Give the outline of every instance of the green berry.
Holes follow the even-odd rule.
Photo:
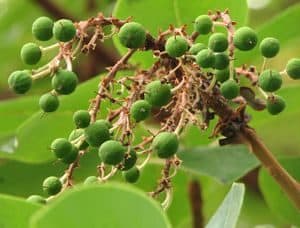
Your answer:
[[[202,49],[196,56],[196,62],[200,67],[205,68],[209,68],[214,66],[215,58],[214,54],[211,50],[207,49]]]
[[[193,55],[197,55],[201,50],[206,49],[206,46],[204,44],[200,43],[195,43],[197,44],[193,44],[189,50],[189,53]]]
[[[84,133],[86,142],[91,146],[94,147],[99,147],[101,144],[110,139],[110,133],[108,128],[106,124],[97,122],[91,124],[86,128]]]
[[[85,131],[83,130],[85,129],[77,129],[73,130],[70,134],[68,139],[70,142],[75,140],[78,139],[78,138],[83,136]],[[90,145],[84,140],[79,147],[79,150],[84,150]]]
[[[80,110],[76,111],[73,115],[73,120],[75,124],[78,128],[86,128],[90,123],[91,117],[88,111],[84,110]]]
[[[282,84],[282,78],[279,72],[278,72],[274,70],[264,70],[260,75],[258,80],[258,84],[264,91],[269,92],[274,92],[280,88]]]
[[[61,94],[69,94],[73,92],[76,88],[78,81],[77,75],[74,72],[66,70],[58,70],[55,75],[52,79],[52,86],[54,90]]]
[[[268,112],[272,115],[276,115],[283,111],[285,109],[286,103],[285,105],[285,100],[281,97],[276,95],[277,96],[272,97],[269,97],[267,101],[267,108]]]
[[[133,119],[138,122],[144,120],[150,116],[151,110],[151,106],[147,101],[143,100],[139,100],[135,102],[131,105],[130,113]]]
[[[34,203],[42,204],[46,204],[46,202],[45,198],[41,197],[43,196],[37,195],[33,195],[29,196],[26,200],[27,202]]]
[[[146,85],[145,90],[145,100],[151,105],[155,107],[160,107],[165,105],[169,103],[172,97],[171,90],[171,86],[168,84],[163,84],[158,80],[156,80]]]
[[[76,158],[77,159],[79,152],[78,148],[77,148],[73,145],[72,144],[72,149],[70,153],[64,156],[61,160],[63,163],[67,164],[71,164],[71,163],[75,162]]]
[[[49,195],[55,195],[60,192],[62,188],[62,184],[59,178],[58,178],[54,176],[49,176],[51,177],[46,178],[43,183],[43,190]]]
[[[97,120],[96,123],[100,123],[106,125],[108,129],[112,128],[113,127],[112,123],[107,120],[101,119],[99,120]]]
[[[225,34],[221,33],[215,33],[211,35],[208,42],[208,46],[212,51],[217,52],[224,52],[228,47],[228,43],[227,36]]]
[[[163,158],[168,158],[172,156],[176,153],[178,149],[179,143],[177,136],[173,133],[167,132],[161,132],[163,133],[159,133],[154,139],[152,143],[152,147],[154,151],[158,154],[158,157]]]
[[[138,168],[136,167],[134,167],[126,171],[122,172],[122,174],[126,181],[130,183],[134,183],[137,182],[140,176],[140,172]]]
[[[122,45],[128,48],[134,49],[142,47],[145,45],[146,37],[146,32],[142,25],[136,22],[131,22],[124,24],[121,28],[118,34],[118,36]]]
[[[72,21],[67,19],[60,19],[54,23],[53,30],[54,37],[59,41],[63,42],[67,42],[73,39],[76,34],[76,29]]]
[[[208,15],[199,15],[195,20],[194,27],[194,31],[198,32],[200,34],[208,34],[212,29],[213,23],[211,19]]]
[[[33,65],[37,64],[40,60],[42,56],[42,52],[40,48],[37,44],[33,43],[26,43],[22,48],[20,54],[21,58],[24,63],[29,65]]]
[[[189,46],[185,38],[181,36],[173,36],[167,39],[165,46],[165,49],[169,56],[173,57],[174,58],[179,57],[186,53],[189,47]]]
[[[291,77],[293,79],[300,79],[300,59],[296,58],[292,58],[294,59],[289,60],[286,66],[286,71],[290,78]]]
[[[37,39],[41,41],[46,41],[51,39],[53,35],[53,31],[54,22],[50,18],[43,16],[38,18],[33,22],[32,27],[32,33],[35,37]]]
[[[126,149],[120,142],[113,140],[108,140],[101,145],[99,149],[99,156],[104,163],[110,165],[116,165],[120,163],[123,159],[126,151]]]
[[[70,154],[71,153],[73,148],[72,145],[67,139],[63,138],[60,138],[56,139],[52,142],[50,147],[52,151],[55,155],[58,158],[62,158]]]
[[[214,59],[214,68],[218,70],[222,70],[228,67],[230,59],[229,61],[229,59],[228,55],[225,53],[216,53],[214,57],[215,61]]]
[[[87,177],[84,181],[84,185],[88,185],[95,184],[98,182],[98,178],[95,176],[91,176]]]
[[[275,57],[278,53],[280,49],[280,44],[278,40],[278,39],[270,37],[263,39],[259,46],[260,50],[261,53],[264,57],[269,58]]]
[[[137,159],[137,155],[135,151],[136,150],[131,149],[127,157],[125,159],[124,157],[123,166],[122,170],[125,171],[133,167],[136,163]]]
[[[233,40],[235,47],[239,49],[239,50],[246,51],[253,49],[256,45],[258,41],[257,35],[255,31],[252,29],[248,27],[241,27],[235,32]]]
[[[39,100],[39,105],[42,110],[47,113],[48,112],[54,112],[59,106],[59,101],[57,96],[50,93],[49,93],[42,95]]]
[[[32,79],[30,74],[26,71],[14,71],[16,72],[11,73],[8,79],[8,84],[11,90],[12,89],[15,93],[19,94],[23,94],[25,93],[31,88],[32,84]]]
[[[217,70],[216,69],[215,74],[217,81],[218,81],[222,83],[228,80],[230,76],[230,69],[228,68],[226,68],[222,70]]]
[[[239,94],[239,86],[237,82],[231,79],[228,80],[221,84],[220,90],[222,95],[227,99],[232,99],[238,96]]]

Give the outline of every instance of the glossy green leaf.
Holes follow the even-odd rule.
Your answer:
[[[299,209],[296,209],[294,205],[290,201],[280,187],[271,176],[267,173],[265,169],[261,169],[259,175],[259,185],[265,199],[267,203],[270,208],[276,215],[284,220],[288,224],[300,225],[300,213]],[[283,159],[279,161],[285,168],[296,180],[300,181],[300,158],[294,159]]]
[[[41,205],[29,203],[22,199],[6,195],[4,195],[0,194],[0,227],[3,228],[23,228],[28,227],[29,220],[32,214],[41,208]]]
[[[226,196],[224,200],[216,212],[212,217],[206,227],[207,228],[233,228],[236,226],[243,202],[244,197],[245,189],[244,185],[240,183],[234,183],[231,188],[229,192]]]
[[[79,228],[86,227],[105,227],[109,228],[134,227],[154,228],[152,227],[163,228],[170,227],[170,224],[165,214],[156,202],[150,198],[143,192],[128,185],[114,184],[110,183],[105,185],[84,187],[79,187],[66,193],[47,207],[41,210],[32,217],[30,228],[65,227]]]
[[[203,174],[213,177],[220,181],[220,182],[227,183],[233,182],[243,176],[251,170],[258,166],[259,162],[248,150],[245,146],[226,146],[222,147],[203,147],[187,149],[184,149],[178,153],[179,158],[183,161],[183,167],[189,171],[196,173]]]

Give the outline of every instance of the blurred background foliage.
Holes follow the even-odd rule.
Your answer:
[[[41,194],[41,182],[47,175],[60,175],[66,167],[61,164],[53,163],[53,158],[46,147],[55,137],[64,137],[72,128],[71,115],[76,109],[89,107],[87,101],[93,96],[97,83],[97,78],[91,80],[81,86],[76,93],[62,99],[62,108],[55,114],[42,118],[38,110],[38,102],[39,95],[49,88],[48,79],[43,80],[35,85],[33,90],[25,97],[17,97],[7,89],[7,77],[13,70],[27,68],[22,63],[19,57],[19,51],[23,44],[33,40],[31,33],[31,25],[35,18],[46,15],[55,19],[65,17],[77,20],[85,19],[94,15],[101,11],[106,15],[112,14],[116,0],[0,0],[0,100],[0,115],[1,119],[0,138],[0,193],[25,197],[31,194]],[[285,87],[278,93],[287,99],[287,109],[280,116],[271,116],[264,112],[259,113],[248,110],[253,118],[251,124],[276,156],[280,158],[296,177],[300,178],[299,162],[300,150],[298,135],[300,124],[299,118],[300,114],[299,106],[300,92],[300,83],[286,79]],[[300,57],[300,31],[297,26],[300,19],[300,0],[248,0],[248,15],[246,24],[256,29],[261,38],[267,36],[277,37],[281,42],[282,48],[280,55],[269,63],[269,67],[275,67],[279,70],[283,70],[288,59],[295,57]],[[289,227],[293,224],[300,225],[299,215],[282,194],[267,174],[261,172],[258,186],[258,176],[259,170],[255,162],[250,166],[253,171],[243,170],[244,177],[238,179],[246,184],[246,193],[245,200],[237,227],[245,228],[263,224],[271,224],[275,227]],[[175,190],[174,201],[168,213],[174,227],[190,227],[193,220],[188,195],[189,187],[196,182],[201,200],[201,214],[206,222],[219,205],[229,188],[229,184],[223,184],[221,180],[200,170],[196,167],[192,173],[181,171],[174,181]],[[118,51],[110,41],[98,47],[96,51],[87,56],[81,56],[80,62],[76,62],[75,69],[82,82],[92,78],[104,72],[106,67],[112,65],[119,57]],[[212,142],[208,140],[209,132],[203,133],[192,127],[186,133],[182,141],[184,147],[204,146]],[[144,171],[138,186],[148,191],[153,188],[159,174],[160,162],[154,160],[152,165]],[[77,181],[82,181],[85,177],[94,173],[97,162],[96,157],[92,154],[83,159],[81,166],[76,173]],[[260,65],[262,60],[256,48],[251,55],[239,56],[237,61]],[[128,0],[122,2],[136,4],[144,0]],[[275,192],[272,196],[267,193],[270,189],[269,184]],[[277,200],[283,203],[283,208],[276,204]],[[140,128],[139,132],[140,136],[144,129]],[[280,213],[287,210],[291,213]],[[233,162],[228,165],[237,166]]]

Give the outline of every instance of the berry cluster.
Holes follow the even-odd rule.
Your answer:
[[[99,41],[103,41],[117,34],[120,43],[129,50],[108,72],[100,81],[97,94],[87,110],[79,110],[74,113],[73,118],[75,128],[68,137],[55,139],[49,147],[57,159],[69,166],[62,177],[47,177],[43,184],[43,189],[52,198],[73,185],[72,175],[82,156],[97,151],[99,158],[99,164],[96,169],[97,175],[87,177],[83,184],[103,183],[120,171],[127,182],[133,183],[138,181],[142,169],[149,161],[152,155],[165,160],[161,178],[156,189],[149,193],[153,198],[164,192],[167,199],[161,204],[165,208],[169,206],[172,190],[171,180],[181,162],[176,155],[179,145],[179,136],[188,124],[194,124],[204,131],[215,116],[219,116],[219,121],[214,130],[213,136],[223,135],[227,138],[232,137],[240,125],[247,123],[248,119],[244,111],[247,104],[257,110],[267,109],[270,114],[275,115],[284,110],[285,104],[284,99],[274,94],[282,85],[282,75],[286,73],[293,79],[300,79],[300,59],[293,59],[288,62],[285,70],[281,72],[271,69],[265,69],[267,60],[276,56],[280,48],[279,41],[274,38],[264,38],[260,43],[259,47],[264,60],[259,73],[254,66],[235,66],[235,51],[250,51],[256,47],[259,42],[256,32],[248,27],[235,28],[235,23],[230,19],[228,11],[207,14],[195,18],[193,34],[188,34],[185,26],[178,28],[170,26],[168,30],[159,33],[158,37],[153,37],[141,24],[111,17],[104,17],[101,13],[96,17],[76,23],[64,19],[54,22],[46,17],[39,18],[33,23],[32,34],[40,41],[50,40],[53,35],[58,42],[48,47],[41,47],[32,43],[24,45],[21,51],[21,58],[26,64],[35,65],[46,52],[54,48],[59,48],[58,54],[46,65],[36,70],[28,71],[15,71],[9,76],[8,85],[18,94],[26,93],[30,88],[34,80],[48,76],[52,77],[52,91],[42,96],[39,103],[42,110],[48,113],[57,110],[59,106],[58,95],[67,95],[74,91],[78,82],[77,76],[72,70],[72,62],[80,52],[87,53],[93,50]],[[152,50],[155,62],[149,69],[141,69],[137,66],[127,63],[135,52]],[[135,126],[150,118],[154,118],[159,123],[156,132],[150,131],[140,139],[135,138]],[[114,104],[105,117],[98,112],[104,100]],[[46,203],[43,197],[34,195],[27,199],[32,202]],[[208,45],[200,42],[202,35],[209,34]],[[215,32],[217,25],[226,28],[226,33]],[[116,74],[123,69],[130,69],[132,73],[124,73],[121,77]],[[104,26],[111,26],[112,30],[111,34],[104,34]],[[249,84],[240,84],[243,77],[248,78]]]

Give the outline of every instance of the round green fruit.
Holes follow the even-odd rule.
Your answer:
[[[33,65],[37,64],[40,60],[42,56],[42,52],[40,48],[37,44],[33,43],[26,43],[22,48],[20,54],[21,58],[24,63],[29,65]]]
[[[74,130],[70,133],[68,140],[71,141],[69,142],[76,140],[80,137],[84,136],[84,131],[85,133],[84,129],[76,129]],[[79,147],[79,150],[84,150],[90,145],[84,140]]]
[[[260,75],[258,80],[258,84],[264,91],[269,92],[274,92],[278,90],[281,87],[282,83],[282,78],[279,72],[278,72],[274,70],[264,70]]]
[[[87,177],[84,181],[84,185],[89,185],[98,183],[99,180],[98,179],[96,176],[91,176]]]
[[[289,60],[286,66],[286,71],[289,77],[293,79],[300,79],[300,59],[296,58],[292,58],[294,59]]]
[[[270,37],[263,39],[259,46],[261,54],[266,58],[270,58],[275,57],[278,53],[280,49],[280,44],[278,39]]]
[[[73,145],[72,144],[72,149],[70,153],[64,156],[61,160],[62,162],[66,164],[70,164],[74,162],[75,162],[76,158],[77,159],[79,152],[78,148]]]
[[[152,147],[154,151],[158,154],[158,157],[163,158],[168,158],[174,155],[177,151],[179,146],[179,142],[177,137],[174,133],[166,132],[161,132],[163,133],[159,133],[154,139],[152,143]]]
[[[146,119],[150,116],[151,110],[151,106],[147,101],[143,100],[137,100],[139,101],[134,102],[131,107],[130,112],[131,115],[134,120],[138,122]]]
[[[195,20],[194,27],[194,31],[199,33],[200,34],[208,34],[212,29],[213,23],[211,19],[208,15],[199,15]]]
[[[145,45],[146,37],[146,32],[142,25],[136,22],[131,22],[124,24],[121,28],[118,34],[119,39],[122,45],[128,48],[134,49],[143,47]]]
[[[222,83],[226,81],[230,78],[230,69],[228,68],[226,68],[222,70],[216,70],[215,72],[216,80]]]
[[[125,171],[133,167],[136,163],[137,159],[137,155],[135,151],[136,150],[131,149],[127,157],[125,158],[124,159],[122,164],[123,166],[122,170]]]
[[[228,43],[227,36],[225,34],[221,33],[215,33],[211,35],[208,42],[208,46],[212,51],[217,52],[225,52],[228,47]]]
[[[252,29],[248,27],[241,27],[235,32],[233,40],[235,47],[243,51],[248,51],[254,48],[256,45],[258,41],[257,35],[255,31]]]
[[[203,68],[207,68],[214,67],[215,59],[214,53],[211,50],[207,49],[202,49],[196,56],[196,62],[199,66]]]
[[[46,178],[43,183],[43,188],[44,192],[45,192],[49,195],[55,195],[60,192],[62,188],[62,184],[59,178],[58,178],[54,176],[49,176],[51,177]]]
[[[138,168],[136,167],[132,167],[132,168],[126,171],[122,172],[122,174],[125,180],[130,183],[136,183],[138,180],[140,176],[140,172]]]
[[[76,29],[72,21],[67,19],[60,19],[54,23],[53,30],[54,37],[59,41],[63,42],[67,42],[73,39],[76,34]]]
[[[62,94],[66,95],[72,93],[76,88],[78,81],[77,75],[74,72],[66,70],[58,70],[55,75],[52,79],[52,85],[53,89],[60,94]]]
[[[84,133],[86,142],[91,146],[94,147],[99,147],[101,144],[110,139],[110,133],[108,128],[106,124],[97,122],[91,124],[86,128]]]
[[[33,22],[32,27],[32,33],[36,39],[42,41],[46,41],[51,39],[53,35],[53,31],[54,21],[47,17],[43,16],[38,18]]]
[[[39,100],[39,105],[42,110],[47,113],[48,112],[54,112],[59,106],[59,100],[57,96],[50,93],[49,93],[42,95]]]
[[[268,98],[267,103],[267,108],[268,112],[272,115],[276,115],[280,113],[284,110],[286,106],[285,101],[282,97],[275,95],[277,96],[270,97]]]
[[[202,43],[195,43],[197,44],[193,44],[189,50],[189,53],[193,55],[197,55],[201,50],[206,49],[206,46]]]
[[[73,146],[67,139],[63,138],[59,138],[57,139],[56,139],[52,142],[50,147],[52,151],[55,155],[58,158],[62,158],[68,155],[72,152]]]
[[[46,204],[46,202],[45,198],[39,195],[33,195],[29,196],[26,200],[27,202],[41,204]]]
[[[30,74],[26,71],[16,71],[12,73],[11,73],[8,79],[8,84],[10,89],[12,89],[15,93],[19,94],[23,94],[25,93],[31,88],[32,84],[32,78]]]
[[[230,61],[228,55],[225,53],[216,53],[214,57],[215,61],[214,59],[214,68],[218,70],[222,70],[228,67]]]
[[[237,82],[231,79],[229,79],[221,84],[220,90],[222,95],[227,99],[232,99],[238,96],[240,91],[239,86]]]
[[[98,123],[106,125],[108,129],[112,128],[113,127],[112,123],[107,120],[101,119],[99,120],[97,120],[96,123]]]
[[[91,117],[88,111],[86,110],[80,110],[76,111],[73,115],[73,120],[75,124],[78,128],[85,128],[90,124],[91,118]]]
[[[172,97],[171,90],[171,86],[168,84],[163,84],[158,80],[156,80],[146,85],[145,89],[145,93],[144,97],[147,102],[151,105],[155,107],[160,107],[165,105],[169,103]]]
[[[99,156],[104,163],[110,165],[116,165],[120,163],[123,159],[126,151],[126,149],[120,142],[113,140],[108,140],[101,145],[99,149]]]
[[[179,57],[186,53],[189,48],[189,46],[185,38],[181,36],[173,36],[167,39],[165,46],[165,49],[169,56],[170,56],[174,58]]]

